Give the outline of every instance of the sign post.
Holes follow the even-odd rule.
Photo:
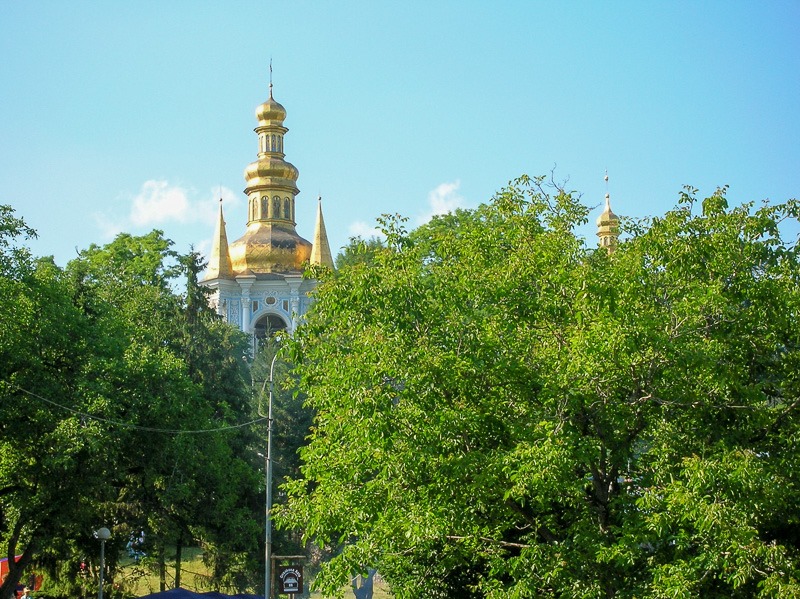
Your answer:
[[[303,566],[296,564],[278,565],[271,568],[277,583],[276,595],[287,594],[293,599],[298,594],[302,594],[303,590]],[[285,561],[301,560],[305,560],[307,556],[301,555],[293,556],[272,556],[273,561],[287,560]],[[272,589],[275,586],[273,582]]]
[[[293,598],[295,594],[302,593],[303,589],[303,575],[302,566],[293,565],[281,566],[277,567],[278,589],[278,594],[290,594]]]

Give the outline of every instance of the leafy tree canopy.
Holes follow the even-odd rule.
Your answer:
[[[377,237],[373,237],[366,240],[359,237],[351,237],[348,244],[342,248],[341,252],[336,256],[336,268],[340,269],[357,265],[362,264],[369,266],[373,263],[375,253],[385,247],[383,241]]]
[[[254,571],[259,577],[259,516],[263,514],[263,484],[256,453],[260,439],[254,434],[248,372],[241,358],[248,346],[246,337],[224,323],[208,308],[196,278],[203,265],[195,253],[179,257],[159,231],[138,238],[123,234],[105,247],[92,246],[62,270],[49,259],[34,260],[19,240],[34,234],[8,207],[0,206],[0,357],[0,552],[10,559],[9,577],[0,582],[0,596],[7,596],[31,564],[45,574],[49,593],[76,597],[85,581],[78,580],[78,563],[98,552],[90,532],[103,523],[115,529],[106,561],[112,576],[117,556],[132,529],[145,529],[163,559],[163,547],[202,542],[213,568],[214,584],[247,586]],[[186,274],[186,295],[177,295],[172,288],[176,275]]]
[[[337,552],[316,583],[329,594],[338,594],[351,575],[377,566],[398,597],[800,597],[800,493],[800,413],[800,264],[796,247],[781,240],[781,221],[798,219],[798,203],[728,206],[724,188],[701,202],[687,188],[675,209],[658,218],[622,222],[622,240],[614,253],[589,248],[575,231],[587,221],[588,209],[563,189],[547,187],[544,179],[523,177],[498,193],[488,205],[439,217],[409,234],[398,216],[383,219],[386,247],[376,248],[371,265],[330,274],[316,292],[316,304],[291,345],[300,385],[316,415],[309,444],[302,450],[302,476],[285,486],[290,502],[281,515],[284,526],[305,527],[307,537]]]

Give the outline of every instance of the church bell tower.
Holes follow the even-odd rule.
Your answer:
[[[246,228],[243,236],[228,245],[225,221],[221,203],[209,264],[202,284],[212,289],[212,303],[224,319],[259,338],[281,330],[292,332],[310,304],[310,294],[317,283],[303,277],[303,271],[307,263],[320,264],[333,268],[333,262],[322,217],[321,200],[317,207],[317,218],[314,245],[296,232],[296,206],[298,169],[285,159],[284,138],[288,130],[284,125],[287,110],[273,98],[272,82],[270,82],[268,99],[256,108],[258,151],[256,158],[244,171],[247,212]]]

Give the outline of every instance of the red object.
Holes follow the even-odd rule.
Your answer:
[[[23,578],[18,585],[14,595],[19,598],[27,585],[32,591],[37,591],[40,589],[42,582],[42,576],[33,573],[28,576]],[[4,558],[0,560],[0,581],[4,581],[9,571],[8,558]],[[19,555],[15,557],[15,562],[22,557]]]

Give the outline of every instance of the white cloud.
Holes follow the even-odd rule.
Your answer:
[[[428,211],[416,218],[416,227],[426,223],[434,216],[446,214],[465,206],[465,199],[457,193],[461,182],[457,181],[441,183],[428,193]],[[377,238],[384,239],[385,237],[378,227],[362,221],[353,221],[348,228],[348,237],[359,237],[363,239]]]
[[[223,205],[227,217],[241,206],[243,201],[240,195],[225,187],[214,187],[200,197],[196,190],[172,184],[165,180],[150,179],[144,182],[136,196],[121,197],[121,201],[130,205],[127,216],[118,216],[111,213],[95,213],[93,216],[104,240],[109,241],[123,231],[136,234],[154,227],[164,229],[167,237],[183,244],[186,237],[194,238],[198,235],[209,235],[194,245],[196,249],[210,247],[214,228],[218,214],[220,197],[223,201]]]
[[[348,237],[359,237],[366,240],[370,239],[374,237],[383,238],[382,232],[374,225],[370,225],[363,221],[355,221],[348,226]]]
[[[110,219],[105,215],[101,213],[94,213],[93,217],[97,226],[100,230],[101,237],[105,241],[111,241],[120,233],[125,229],[121,224]]]
[[[464,206],[464,198],[460,196],[457,192],[460,186],[460,180],[442,183],[428,193],[429,211],[416,219],[418,226],[429,221],[433,216],[446,214]]]
[[[173,186],[163,180],[148,180],[142,185],[142,189],[133,199],[129,219],[134,226],[147,226],[161,224],[168,222],[176,222],[185,223],[192,219],[192,214],[190,210],[190,204],[186,190],[178,186]]]

